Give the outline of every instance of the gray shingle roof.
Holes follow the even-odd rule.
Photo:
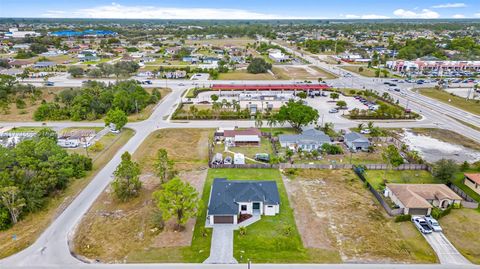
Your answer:
[[[215,178],[213,182],[208,209],[208,215],[234,215],[238,214],[238,202],[262,202],[269,205],[275,205],[280,203],[280,200],[277,185],[275,181],[245,180],[228,180],[225,178]]]
[[[302,134],[296,135],[280,135],[279,138],[280,143],[294,143],[302,145],[303,144],[318,144],[329,143],[331,142],[330,137],[321,131],[313,129],[308,129],[310,130],[305,130]]]
[[[367,138],[360,134],[356,132],[350,132],[352,133],[347,133],[344,137],[345,140],[350,142],[361,143],[369,143],[369,141]]]

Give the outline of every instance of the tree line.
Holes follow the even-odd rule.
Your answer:
[[[66,150],[57,145],[57,134],[52,129],[43,129],[38,132],[37,136],[30,140],[25,140],[19,143],[13,148],[0,147],[0,230],[7,229],[19,221],[25,216],[30,213],[35,212],[43,208],[51,197],[60,191],[66,188],[71,180],[83,177],[92,169],[92,160],[76,153],[68,154]]]
[[[53,102],[43,102],[40,106],[34,113],[34,119],[38,121],[47,120],[63,120],[68,119],[76,121],[85,120],[95,120],[103,117],[112,108],[121,110],[126,114],[138,113],[150,104],[156,103],[161,97],[160,93],[156,88],[150,94],[134,80],[123,81],[108,85],[100,82],[90,81],[82,89],[68,89],[64,90],[58,94]]]

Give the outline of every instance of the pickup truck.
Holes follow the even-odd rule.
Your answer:
[[[424,234],[428,234],[432,233],[432,229],[429,226],[427,222],[424,217],[418,216],[412,216],[412,221],[419,231]]]

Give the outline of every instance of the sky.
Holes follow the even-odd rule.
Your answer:
[[[115,0],[116,2],[100,0],[0,0],[0,17],[70,18],[115,18],[144,19],[375,19],[390,18],[394,19],[409,18],[423,18],[427,19],[444,18],[480,18],[480,0],[451,1],[433,0],[408,0],[396,1],[384,0],[380,1],[368,0],[261,0]]]

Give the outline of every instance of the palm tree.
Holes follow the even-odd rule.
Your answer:
[[[198,111],[199,110],[195,107],[197,106],[192,105],[191,107],[190,105],[189,111],[192,116],[193,119],[195,119],[197,115]]]
[[[278,122],[277,121],[273,116],[270,116],[267,122],[267,124],[270,128],[270,132],[272,135],[273,131],[273,127],[277,125]]]
[[[373,121],[369,121],[367,124],[367,128],[371,130],[375,128],[374,126],[374,122]]]
[[[364,123],[359,123],[357,127],[358,131],[364,130],[363,129],[364,127]]]
[[[256,128],[261,128],[263,125],[263,117],[262,113],[258,112],[257,111],[255,118],[255,124]]]

